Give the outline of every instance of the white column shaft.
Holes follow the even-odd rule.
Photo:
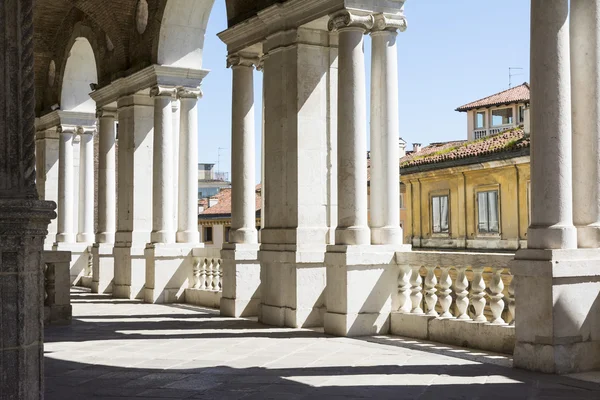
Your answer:
[[[74,131],[63,131],[59,133],[59,171],[58,194],[58,217],[57,242],[71,243],[75,242],[73,210],[74,203],[73,160],[73,145]]]
[[[253,71],[253,66],[239,65],[233,67],[233,98],[232,123],[232,243],[258,243],[255,219],[256,210],[255,191],[255,129]]]
[[[199,243],[198,220],[198,108],[197,110],[199,91],[195,93],[188,94],[184,92],[180,96],[181,121],[180,132],[179,171],[178,224],[177,241],[183,243]]]
[[[366,114],[366,78],[363,42],[364,28],[344,28],[339,30],[339,74],[338,143],[338,225],[336,232],[336,244],[359,245],[370,243],[370,235],[367,218],[368,207],[367,180],[367,160],[366,131],[367,127]]]
[[[79,216],[78,220],[79,228],[77,237],[77,241],[81,243],[87,243],[92,244],[94,241],[94,176],[94,131],[86,130],[81,132],[80,151],[79,196]]]
[[[161,87],[155,92],[154,103],[154,132],[153,165],[153,229],[150,240],[154,243],[175,243],[175,228],[173,218],[173,206],[174,200],[172,190],[172,182],[175,178],[173,171],[173,138],[172,101],[175,90],[167,90],[163,92]]]
[[[398,33],[394,30],[385,30],[372,33],[372,70],[371,93],[371,211],[372,244],[402,244],[402,231],[399,225],[400,216],[399,151],[398,66],[396,41]]]
[[[99,140],[98,207],[98,232],[95,240],[99,243],[114,243],[116,228],[116,144],[115,113],[106,112],[102,112],[99,118]]]
[[[173,198],[173,211],[172,218],[175,229],[178,225],[178,180],[179,168],[179,151],[180,125],[181,121],[180,108],[180,104],[179,100],[174,100],[172,103],[172,108],[173,112],[172,116],[173,120],[173,146],[172,144],[173,152],[173,174],[174,174],[172,194]]]
[[[528,247],[535,249],[564,249],[577,247],[577,237],[573,222],[571,111],[571,95],[569,45],[568,0],[555,0],[550,2],[542,0],[532,0],[531,19],[531,103],[532,143],[531,147],[532,205],[532,219],[528,235]]]
[[[600,2],[587,0],[571,0],[570,27],[571,47],[573,154],[573,204],[574,223],[578,230],[578,247],[589,248],[600,248],[600,164],[599,160],[600,152]]]

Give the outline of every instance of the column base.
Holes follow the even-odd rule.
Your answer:
[[[336,244],[338,243],[348,245],[369,245],[371,242],[371,233],[369,227],[361,227],[358,226],[354,227],[346,227],[342,228],[338,227],[335,233],[335,240]]]
[[[377,245],[403,245],[403,230],[398,226],[393,227],[371,228],[371,240],[372,244]]]
[[[154,244],[148,244],[144,251],[146,264],[145,273],[145,285],[143,298],[146,303],[159,304],[167,304],[181,302],[185,300],[185,289],[189,288],[193,278],[193,246],[186,244],[169,244],[158,243]]]
[[[259,244],[224,244],[221,253],[222,257],[223,283],[222,297],[220,301],[220,310],[221,316],[228,317],[249,317],[258,315],[258,309],[260,302],[260,273],[261,267],[258,258]]]
[[[577,229],[573,226],[561,226],[560,225],[547,227],[531,226],[528,230],[527,236],[528,240],[528,249],[577,249]]]
[[[106,244],[111,244],[115,243],[115,233],[98,233],[97,235],[96,233],[96,238],[95,242],[97,243]]]
[[[267,325],[296,328],[318,327],[323,326],[325,309],[324,298],[324,292],[326,284],[326,273],[324,263],[325,245],[306,246],[300,249],[292,245],[275,245],[263,244],[259,252],[261,281],[261,296],[259,312],[259,321]]]
[[[581,248],[600,248],[600,225],[590,225],[589,226],[577,227],[578,245]]]
[[[255,227],[251,229],[238,229],[231,232],[232,241],[238,244],[254,244],[258,245],[258,233]]]
[[[95,241],[95,235],[92,233],[78,233],[76,237],[78,243],[88,244],[86,245],[91,246]]]
[[[91,253],[90,246],[85,243],[61,243],[55,243],[53,250],[56,251],[66,251],[71,252],[70,277],[70,283],[74,286],[84,286],[87,282],[86,278],[91,275],[92,271],[91,266]]]
[[[196,245],[200,243],[200,236],[198,231],[181,231],[176,233],[176,239],[177,243],[187,244],[191,244]]]
[[[346,337],[385,334],[389,333],[393,298],[397,293],[398,267],[395,261],[395,255],[397,251],[409,251],[411,246],[328,246],[325,261],[327,272],[326,302],[327,308],[324,327],[327,334]]]
[[[600,368],[600,332],[596,327],[600,309],[598,294],[600,290],[600,249],[558,250],[536,250],[530,249],[518,251],[510,267],[515,279],[516,319],[516,342],[514,356],[514,366],[530,370],[560,374],[583,372]]]
[[[113,297],[125,299],[143,299],[144,292],[146,262],[145,255],[145,246],[135,245],[130,245],[126,243],[116,243],[113,249],[114,261]]]
[[[54,243],[76,243],[76,235],[74,234],[67,234],[61,233],[56,235],[56,242]]]
[[[115,268],[113,249],[115,244],[109,243],[96,243],[92,248],[92,256],[93,260],[92,273],[92,281],[91,288],[93,293],[106,294],[112,294],[114,277],[114,266]]]
[[[153,243],[162,244],[174,244],[176,241],[176,233],[174,232],[162,231],[154,231],[152,232],[151,233],[151,240],[149,240]]]

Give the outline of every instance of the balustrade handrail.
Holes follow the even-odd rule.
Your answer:
[[[222,281],[223,277],[221,253],[219,248],[200,248],[198,249],[194,249],[193,256],[193,289],[200,290],[217,292],[222,291]]]
[[[396,260],[397,264],[445,267],[468,267],[473,268],[486,267],[509,268],[509,263],[514,260],[514,254],[498,253],[455,252],[435,251],[413,251],[409,252],[400,252],[396,253]]]

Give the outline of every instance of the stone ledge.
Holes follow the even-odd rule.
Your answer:
[[[219,309],[222,295],[221,291],[212,291],[196,289],[185,289],[185,303],[188,304],[215,309]]]
[[[422,315],[417,315],[394,312],[391,316],[391,334],[401,336],[431,341],[506,354],[512,354],[515,346],[515,330],[513,326],[497,325],[452,319],[445,319]]]

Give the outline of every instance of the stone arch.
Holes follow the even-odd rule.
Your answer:
[[[99,75],[97,66],[96,57],[92,45],[86,37],[80,36],[75,38],[65,58],[60,91],[60,103],[61,110],[68,111],[91,112],[95,112],[95,102],[89,95],[92,89],[89,84],[97,84]]]
[[[160,32],[155,39],[153,51],[153,59],[157,64],[192,69],[202,69],[203,51],[206,31],[210,15],[214,4],[214,0],[167,0],[162,13],[159,17],[161,21]]]

